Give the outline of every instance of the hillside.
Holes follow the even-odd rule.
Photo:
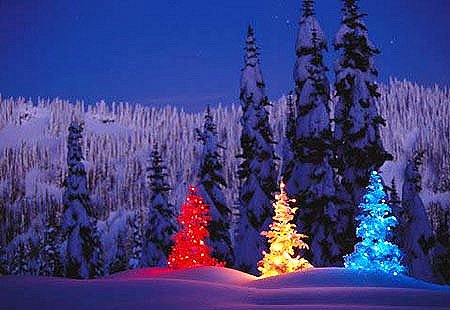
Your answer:
[[[200,113],[189,113],[172,107],[156,108],[120,103],[85,105],[79,102],[74,104],[60,99],[44,99],[34,102],[23,99],[1,98],[0,111],[0,202],[4,207],[0,211],[0,246],[4,246],[24,231],[39,232],[42,224],[42,215],[50,207],[61,211],[63,184],[67,170],[66,159],[66,141],[68,124],[73,116],[85,123],[84,140],[85,161],[91,197],[95,204],[105,244],[112,240],[118,231],[123,231],[130,210],[141,208],[145,213],[150,194],[146,181],[146,171],[151,147],[155,141],[160,143],[169,171],[169,181],[174,189],[170,198],[176,206],[180,206],[189,184],[194,183],[200,147],[193,130],[201,126],[204,116]],[[424,186],[422,196],[427,206],[434,228],[439,219],[435,217],[437,208],[447,208],[450,203],[450,125],[450,93],[448,89],[426,88],[407,82],[391,81],[390,85],[381,87],[381,97],[378,103],[381,113],[387,120],[387,125],[382,132],[385,147],[394,155],[395,160],[386,164],[381,170],[388,185],[394,176],[400,190],[403,177],[403,168],[413,149],[423,149],[426,153],[425,164],[422,171]],[[211,110],[217,123],[220,143],[227,149],[222,151],[226,179],[228,186],[224,191],[228,205],[235,206],[238,190],[237,168],[240,160],[235,157],[240,153],[240,108],[234,104],[227,107],[219,106]],[[281,141],[286,117],[286,98],[282,98],[270,108],[270,118],[276,141]],[[108,246],[107,263],[114,257],[114,246]],[[276,145],[276,154],[281,155],[282,142]]]

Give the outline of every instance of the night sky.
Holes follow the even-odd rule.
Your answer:
[[[68,1],[42,0],[38,1],[0,0],[0,92],[3,96],[46,97],[58,97],[72,100],[82,99],[89,103],[102,99],[154,105],[173,104],[188,110],[202,110],[205,104],[237,102],[240,70],[243,62],[243,45],[248,22],[255,27],[257,41],[261,49],[262,66],[270,99],[276,99],[293,88],[292,73],[295,56],[294,48],[301,1],[297,0],[234,0],[220,1],[212,0],[90,1],[86,0]],[[406,79],[426,85],[450,85],[450,0],[366,0],[360,2],[363,12],[370,14],[366,19],[371,39],[383,52],[377,59],[380,81],[387,81],[390,76]],[[319,0],[315,7],[318,17],[331,42],[339,25],[341,0]],[[327,55],[327,64],[332,70],[334,53]]]

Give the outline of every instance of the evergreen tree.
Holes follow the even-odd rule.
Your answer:
[[[224,175],[222,161],[218,149],[223,147],[218,144],[217,131],[209,106],[208,106],[205,117],[203,131],[197,130],[197,134],[200,140],[203,145],[203,149],[200,160],[200,166],[198,175],[199,183],[199,192],[209,206],[211,219],[208,228],[210,236],[206,241],[208,245],[212,248],[212,256],[220,261],[225,261],[228,267],[234,266],[234,257],[230,231],[231,215],[231,210],[227,205],[222,189],[226,187],[226,183]]]
[[[285,180],[287,193],[296,198],[297,204],[301,207],[297,217],[297,224],[306,234],[311,236],[311,251],[306,253],[306,257],[316,266],[334,266],[342,264],[343,250],[338,242],[341,236],[346,232],[344,228],[338,226],[339,216],[335,200],[334,171],[330,163],[333,158],[329,103],[330,93],[329,82],[326,76],[327,69],[323,63],[323,51],[327,49],[326,38],[315,16],[313,6],[315,1],[303,1],[303,15],[300,22],[296,47],[297,59],[294,71],[294,77],[296,85],[296,107],[297,113],[293,135],[293,144],[294,156],[290,164],[292,171]]]
[[[307,249],[308,245],[302,240],[308,237],[302,234],[297,233],[296,226],[293,222],[295,213],[298,209],[289,206],[289,202],[295,202],[295,200],[290,200],[286,194],[285,189],[285,185],[281,180],[280,187],[280,194],[275,196],[276,201],[273,205],[275,210],[275,214],[273,218],[273,223],[269,226],[271,230],[262,232],[261,235],[266,236],[270,245],[269,252],[264,252],[263,258],[258,264],[258,270],[262,273],[261,277],[268,277],[312,268],[312,265],[304,258],[294,254],[297,249]]]
[[[100,278],[104,276],[105,274],[104,248],[101,239],[101,234],[97,227],[98,222],[96,218],[91,218],[91,225],[93,228],[93,236],[92,240],[93,252],[93,257],[92,262],[90,268],[90,278]]]
[[[44,232],[42,254],[41,256],[44,263],[39,273],[46,276],[63,276],[64,272],[64,267],[60,255],[60,251],[59,247],[61,242],[60,235],[61,228],[60,225],[60,216],[56,211],[52,210],[52,212],[48,212],[45,223],[45,230]]]
[[[386,188],[389,192],[389,198],[388,202],[392,209],[393,215],[397,218],[398,224],[393,229],[393,240],[399,247],[401,250],[403,247],[403,237],[404,231],[402,223],[404,222],[405,216],[402,205],[402,202],[399,196],[396,183],[395,178],[392,178],[391,182],[391,186],[390,188],[386,186]]]
[[[352,254],[345,256],[345,266],[352,269],[381,271],[394,274],[404,273],[406,269],[401,263],[402,258],[402,254],[399,248],[388,240],[392,235],[392,228],[397,225],[397,219],[392,214],[392,210],[385,200],[387,196],[384,190],[381,177],[375,170],[371,174],[367,191],[363,198],[363,202],[358,205],[362,212],[356,218],[359,223],[356,233],[362,240],[355,245],[355,249]]]
[[[281,171],[281,175],[284,180],[288,180],[291,178],[294,168],[295,163],[294,158],[294,148],[296,128],[296,119],[295,98],[292,91],[288,94],[287,100],[288,114],[286,120],[285,130],[283,142],[282,152],[282,156],[283,161]]]
[[[6,249],[2,247],[1,249],[0,247],[0,275],[5,275],[10,274],[10,267],[8,259],[8,257]]]
[[[261,259],[263,250],[267,248],[266,242],[260,233],[268,228],[271,221],[272,210],[271,206],[272,194],[276,189],[276,181],[277,175],[272,134],[266,107],[270,104],[265,94],[265,86],[259,62],[258,55],[253,29],[249,26],[246,43],[245,65],[241,75],[240,97],[243,114],[241,120],[242,128],[241,141],[242,153],[240,157],[244,160],[240,165],[238,174],[241,181],[240,194],[240,219],[235,246],[236,260],[235,264],[238,269],[257,275],[257,262]]]
[[[91,266],[94,251],[93,242],[93,235],[94,227],[92,227],[90,217],[92,216],[91,203],[87,186],[86,175],[81,147],[82,131],[82,127],[79,123],[74,121],[69,127],[67,163],[68,165],[68,175],[65,181],[66,189],[63,196],[64,212],[63,227],[67,240],[66,264],[65,268],[66,276],[73,278],[89,278]]]
[[[334,47],[341,52],[336,64],[336,80],[335,84],[337,99],[335,110],[335,125],[334,136],[336,144],[336,160],[334,161],[341,179],[341,183],[338,189],[340,202],[342,200],[342,211],[343,217],[339,220],[343,229],[341,244],[345,252],[351,249],[355,241],[353,219],[356,213],[355,206],[360,202],[371,171],[380,168],[386,160],[392,159],[391,155],[386,152],[383,146],[379,131],[381,125],[385,125],[385,121],[377,112],[376,100],[380,97],[375,80],[378,74],[374,64],[374,57],[380,52],[369,39],[367,28],[362,20],[366,15],[359,12],[358,0],[343,0],[344,6],[342,11],[343,15],[340,29],[335,37]]]
[[[132,243],[131,241],[132,250],[131,257],[128,263],[128,267],[131,269],[136,269],[142,267],[143,242],[143,233],[142,235],[143,227],[143,218],[139,207],[135,209],[131,224],[132,234]]]
[[[434,278],[432,270],[432,251],[434,244],[434,238],[431,226],[426,213],[424,204],[419,194],[421,190],[421,176],[419,170],[422,163],[423,152],[416,152],[412,160],[409,161],[406,167],[404,177],[404,182],[402,190],[402,204],[404,215],[400,220],[400,224],[403,232],[401,241],[402,249],[405,254],[405,261],[408,267],[411,276],[427,281],[433,282]]]
[[[29,240],[18,240],[14,253],[12,263],[11,274],[16,275],[28,275],[30,272],[29,260],[30,256],[30,252],[31,252]]]
[[[198,189],[192,186],[184,204],[183,204],[178,218],[178,222],[181,228],[174,237],[174,245],[168,259],[168,267],[172,269],[180,269],[201,266],[223,266],[226,262],[220,262],[211,256],[211,249],[205,242],[209,235],[207,227],[212,218],[208,215],[209,208],[200,195],[197,193]]]
[[[151,195],[150,202],[145,229],[145,248],[144,253],[147,266],[157,266],[162,267],[167,265],[167,258],[173,245],[172,236],[177,231],[176,218],[176,211],[174,206],[169,203],[168,198],[168,194],[170,187],[166,180],[167,178],[167,169],[159,152],[158,145],[155,143],[151,156],[151,164],[147,170],[150,183]]]
[[[128,266],[128,262],[126,252],[126,248],[125,239],[123,233],[119,232],[115,243],[116,245],[116,249],[114,258],[109,269],[111,274],[127,270]]]
[[[435,272],[444,284],[450,284],[450,224],[450,210],[444,210],[440,207],[440,213],[438,226],[436,232],[436,244],[434,253],[433,264]]]

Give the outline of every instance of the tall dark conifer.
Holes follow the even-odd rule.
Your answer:
[[[69,133],[67,145],[68,151],[67,157],[68,171],[68,175],[65,181],[66,189],[63,196],[64,211],[63,220],[63,229],[67,239],[66,262],[65,268],[66,276],[73,278],[87,278],[91,276],[92,264],[94,264],[95,241],[94,236],[96,227],[92,226],[92,216],[93,218],[92,206],[87,185],[86,173],[83,161],[83,157],[81,145],[83,127],[78,122],[73,121],[69,127]]]
[[[365,187],[368,183],[371,170],[377,170],[388,160],[393,157],[384,149],[380,135],[380,127],[386,123],[377,111],[376,100],[380,96],[376,80],[378,73],[374,65],[374,57],[380,52],[369,39],[367,27],[362,19],[367,15],[359,12],[358,0],[343,0],[343,5],[341,26],[336,36],[334,46],[341,53],[336,64],[336,79],[335,84],[337,99],[335,110],[335,127],[334,136],[336,143],[336,165],[341,181],[339,189],[339,197],[344,207],[342,211],[343,217],[339,220],[345,231],[342,237],[341,243],[347,253],[351,251],[356,241],[355,234],[354,218],[357,213],[357,207],[361,200]]]
[[[151,163],[147,170],[151,193],[150,201],[145,229],[144,261],[147,266],[157,266],[162,267],[167,266],[167,258],[173,245],[172,237],[177,230],[176,218],[177,216],[175,207],[169,203],[168,194],[171,189],[167,181],[167,168],[161,155],[157,144],[155,144],[151,156]]]
[[[197,129],[197,135],[203,147],[198,175],[199,182],[198,186],[199,192],[209,206],[211,220],[208,226],[209,236],[206,240],[212,251],[211,255],[219,261],[224,262],[231,268],[234,264],[234,256],[230,232],[231,214],[231,209],[228,207],[222,190],[226,187],[226,183],[223,170],[223,166],[221,157],[219,153],[219,148],[224,148],[218,143],[217,130],[208,105],[205,118],[203,130]]]
[[[339,236],[345,232],[338,225],[340,215],[335,202],[335,183],[334,171],[330,163],[333,158],[332,148],[333,144],[331,131],[329,102],[330,96],[329,82],[326,76],[327,69],[323,63],[323,51],[327,49],[325,36],[314,13],[314,1],[303,1],[303,14],[300,20],[296,49],[297,59],[294,71],[294,78],[296,86],[296,111],[295,126],[292,135],[293,156],[287,166],[292,169],[289,175],[285,176],[286,190],[289,195],[296,198],[299,209],[297,219],[297,224],[311,239],[306,241],[310,246],[310,251],[304,254],[315,266],[333,266],[342,264],[343,252],[338,242]]]
[[[242,183],[240,190],[240,219],[236,241],[235,251],[236,255],[236,268],[257,275],[257,263],[262,257],[262,251],[267,248],[266,240],[260,233],[266,230],[271,222],[272,206],[272,197],[277,188],[276,180],[277,176],[272,131],[269,122],[269,115],[266,108],[270,104],[265,93],[265,85],[262,74],[253,30],[249,25],[246,42],[244,64],[241,75],[240,98],[243,114],[241,119],[242,129],[241,141],[242,153],[239,157],[243,159],[239,169],[239,177]]]

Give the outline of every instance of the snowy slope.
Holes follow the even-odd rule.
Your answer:
[[[90,280],[84,281],[64,279],[36,277],[18,277],[8,276],[0,278],[0,304],[2,309],[146,309],[291,309],[295,308],[310,309],[450,309],[450,287],[433,285],[403,276],[395,277],[383,274],[369,273],[337,268],[308,270],[303,272],[259,280],[255,277],[230,269],[210,267],[204,267],[188,270],[172,271],[162,268],[145,269],[117,274],[103,280]]]

